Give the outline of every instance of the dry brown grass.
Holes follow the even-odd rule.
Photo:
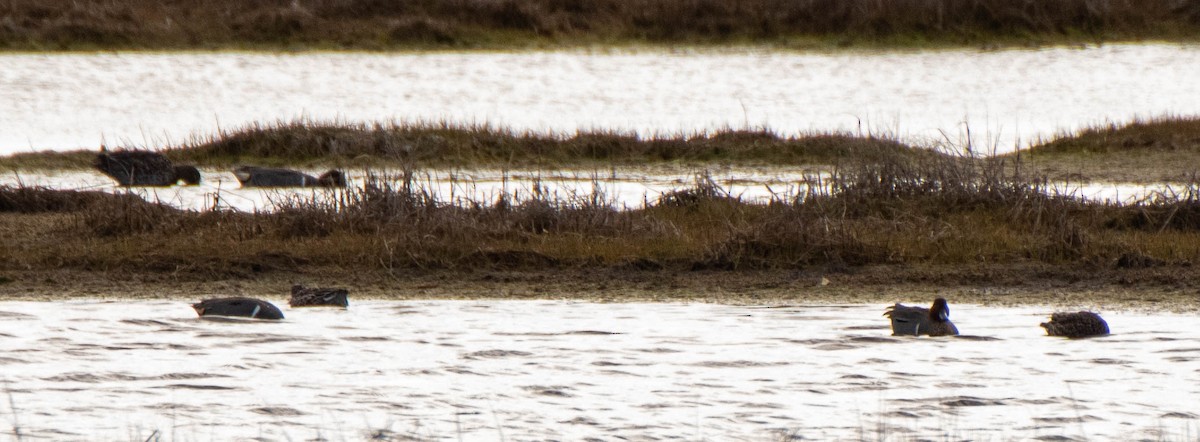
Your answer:
[[[239,277],[262,271],[334,267],[386,273],[404,270],[606,268],[765,270],[822,268],[843,270],[876,265],[972,265],[1038,263],[1053,266],[1084,266],[1101,269],[1122,266],[1186,266],[1200,257],[1200,200],[1195,183],[1180,192],[1125,206],[1057,196],[1047,189],[1045,180],[1021,175],[1019,166],[1004,160],[977,161],[951,157],[899,158],[845,163],[823,185],[764,204],[741,201],[701,175],[694,187],[668,194],[644,208],[620,210],[601,192],[558,199],[539,191],[521,200],[507,194],[495,201],[462,206],[439,201],[417,184],[412,175],[370,177],[363,187],[345,190],[331,200],[300,198],[273,212],[181,211],[126,195],[97,197],[91,193],[24,188],[0,187],[2,211],[19,213],[58,212],[67,218],[66,227],[25,240],[21,249],[7,248],[1,262],[35,267],[60,266],[107,270],[152,270]]]
[[[498,297],[554,297],[556,293],[580,293],[591,299],[646,300],[679,298],[751,302],[759,295],[783,300],[795,293],[844,300],[877,300],[882,294],[865,294],[836,284],[850,284],[890,291],[960,287],[981,302],[1027,302],[1060,290],[1106,293],[1107,298],[1133,303],[1156,300],[1175,302],[1195,293],[1200,253],[1200,181],[1190,178],[1172,193],[1124,206],[1055,195],[1037,162],[1052,157],[1061,161],[1113,155],[1167,156],[1175,166],[1197,149],[1195,120],[1162,120],[1088,131],[1015,155],[992,158],[964,158],[913,149],[885,140],[825,137],[797,140],[756,132],[732,132],[654,142],[621,135],[586,134],[570,139],[440,129],[360,128],[340,133],[335,128],[267,127],[234,144],[223,138],[167,151],[178,159],[216,162],[264,155],[337,162],[353,156],[380,155],[380,140],[428,141],[385,164],[433,163],[438,154],[478,159],[520,155],[549,164],[579,155],[633,163],[654,155],[700,159],[717,148],[731,163],[782,150],[795,160],[828,163],[832,174],[809,180],[817,185],[761,203],[742,201],[700,173],[694,185],[667,194],[643,208],[619,210],[603,192],[554,198],[547,191],[458,206],[438,200],[418,184],[416,168],[397,176],[376,176],[329,199],[298,198],[276,212],[180,211],[123,193],[60,191],[21,186],[0,186],[0,293],[10,296],[48,293],[67,285],[82,293],[95,292],[88,284],[106,283],[124,290],[176,292],[182,287],[235,287],[316,280],[351,286],[381,296],[403,286],[408,296],[481,297],[496,289]],[[822,278],[834,279],[835,288],[817,287]]]
[[[712,163],[831,164],[839,159],[850,157],[882,158],[898,155],[934,155],[926,150],[911,148],[891,139],[840,134],[818,134],[796,137],[781,137],[767,130],[723,130],[709,133],[643,138],[632,134],[600,131],[582,131],[570,136],[554,136],[529,132],[521,133],[485,126],[464,126],[445,123],[431,124],[396,124],[392,123],[342,124],[297,121],[286,123],[249,126],[169,149],[166,153],[174,159],[203,164],[235,164],[242,161],[272,161],[292,164],[315,161],[367,164],[378,163],[415,167],[516,167],[615,166],[651,163]]]
[[[1071,0],[1036,2],[1009,0],[904,0],[883,2],[868,0],[747,0],[735,2],[716,0],[467,0],[445,1],[318,0],[88,1],[50,0],[12,0],[0,3],[0,47],[19,49],[160,48],[350,48],[361,49],[491,47],[638,42],[695,44],[742,42],[827,46],[860,44],[923,45],[931,44],[1027,43],[1143,39],[1194,39],[1200,24],[1200,10],[1191,3],[1168,0],[1123,1]]]
[[[1112,182],[1152,183],[1159,182],[1188,182],[1200,166],[1200,119],[1176,117],[1134,121],[1128,124],[1110,124],[1088,128],[1073,134],[1065,134],[1019,153],[1023,162],[1053,180],[1068,181],[1102,180]]]
[[[0,293],[9,296],[54,296],[54,291],[109,296],[116,291],[140,297],[184,296],[197,290],[240,293],[309,280],[343,285],[373,297],[508,298],[571,296],[597,300],[649,300],[682,299],[728,302],[781,302],[789,299],[886,302],[898,292],[958,289],[960,302],[1082,302],[1061,292],[1093,294],[1116,304],[1147,307],[1147,303],[1171,302],[1155,308],[1193,308],[1200,244],[1200,190],[1195,182],[1181,192],[1123,207],[1048,194],[1044,179],[1022,175],[1011,160],[970,161],[951,157],[895,157],[887,160],[845,162],[819,186],[766,203],[743,202],[700,174],[694,186],[670,194],[642,209],[619,210],[601,193],[552,198],[545,192],[463,206],[439,201],[415,183],[412,174],[375,177],[330,199],[297,198],[276,212],[179,211],[130,196],[0,186]]]
[[[832,133],[783,137],[765,129],[732,129],[706,133],[643,138],[632,134],[596,131],[557,136],[533,133],[519,133],[484,125],[368,123],[355,124],[302,121],[247,126],[161,149],[173,161],[221,168],[244,164],[302,167],[562,169],[595,170],[632,167],[694,170],[723,165],[742,167],[794,167],[803,170],[828,170],[851,158],[880,164],[905,158],[917,160],[946,156],[935,150],[907,145],[890,138]],[[1200,118],[1173,117],[1094,127],[1041,142],[1032,148],[999,157],[1029,168],[1026,174],[1036,174],[1057,182],[1124,182],[1145,183],[1189,181],[1200,163]],[[22,153],[0,158],[0,170],[25,171],[90,168],[95,151]]]

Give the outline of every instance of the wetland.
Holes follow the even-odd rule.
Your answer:
[[[1194,315],[1200,310],[1197,260],[1200,256],[1200,128],[1194,47],[1187,44],[1108,44],[1144,36],[1188,42],[1188,11],[1173,4],[1141,4],[1139,14],[1172,14],[1172,20],[1040,21],[1033,33],[1002,40],[957,25],[916,39],[938,51],[875,51],[875,45],[912,47],[907,28],[865,24],[898,33],[855,38],[800,36],[766,23],[782,48],[635,48],[638,32],[583,35],[569,26],[499,44],[568,45],[534,52],[443,52],[447,46],[489,47],[496,41],[432,10],[386,22],[394,41],[307,34],[316,29],[380,32],[370,26],[328,27],[337,2],[254,3],[234,32],[201,30],[204,19],[158,30],[142,29],[138,17],[173,18],[180,5],[30,5],[8,2],[0,38],[9,48],[393,48],[436,35],[419,53],[13,53],[0,55],[0,153],[0,343],[7,404],[0,400],[0,429],[13,439],[134,440],[260,439],[274,440],[831,439],[1193,439],[1198,432]],[[187,304],[203,297],[251,295],[279,303],[295,283],[350,288],[350,309],[290,309],[284,322],[197,319]],[[99,147],[159,150],[174,162],[199,166],[201,185],[123,189],[90,167]],[[896,301],[925,304],[934,297],[949,298],[962,338],[890,337],[882,309]],[[266,190],[238,187],[230,170],[241,164],[348,171],[347,188]],[[1037,326],[1051,311],[1100,311],[1114,335],[1080,340],[1048,338]],[[252,37],[265,22],[296,31],[283,40]],[[564,23],[518,8],[488,17]],[[726,22],[723,41],[748,38],[746,29]],[[853,52],[799,52],[791,48],[844,46]],[[619,41],[620,49],[579,48],[595,41]],[[468,3],[483,12],[514,3]],[[1015,50],[1048,41],[1074,44]],[[1028,9],[1010,17],[1050,17]]]

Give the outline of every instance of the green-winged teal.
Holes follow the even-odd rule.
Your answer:
[[[344,173],[336,169],[332,169],[317,177],[312,176],[295,170],[278,168],[265,168],[253,166],[240,166],[234,170],[235,176],[244,187],[343,187],[347,185]]]
[[[911,306],[905,306],[898,303],[888,308],[884,315],[890,318],[894,336],[905,335],[921,336],[920,335],[936,336],[959,335],[958,331],[954,324],[949,320],[949,310],[947,302],[944,298],[936,298],[930,308]]]
[[[263,300],[245,297],[229,297],[208,299],[192,305],[193,308],[199,316],[229,316],[276,320],[284,318],[283,314],[275,305]]]

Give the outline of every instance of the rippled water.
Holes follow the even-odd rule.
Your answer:
[[[882,305],[843,305],[752,307],[699,304],[607,304],[537,301],[353,301],[349,309],[284,309],[287,319],[280,322],[198,319],[185,302],[173,301],[0,302],[0,365],[5,392],[0,404],[0,430],[31,439],[143,440],[154,434],[172,440],[229,440],[236,437],[269,440],[359,440],[374,436],[409,437],[424,440],[699,440],[897,439],[1048,440],[1107,439],[1195,440],[1200,434],[1200,345],[1191,316],[1104,311],[1114,336],[1076,341],[1046,337],[1038,326],[1049,309],[954,306],[954,320],[969,338],[898,338],[889,336]]]
[[[657,201],[666,193],[695,186],[697,174],[648,173],[628,170],[587,172],[563,171],[430,170],[417,174],[415,184],[441,202],[460,204],[471,202],[490,204],[503,194],[508,194],[516,201],[524,201],[533,196],[535,189],[552,200],[581,203],[594,193],[616,208],[638,208]],[[204,169],[201,186],[148,187],[127,189],[96,171],[78,171],[35,173],[0,173],[0,185],[22,185],[74,190],[130,191],[146,199],[188,209],[205,210],[213,208],[249,211],[270,211],[280,204],[298,197],[321,200],[336,197],[337,193],[322,189],[288,188],[273,189],[242,188],[231,171]],[[707,177],[731,195],[748,202],[766,202],[774,198],[788,200],[805,191],[811,183],[818,182],[822,175],[805,175],[792,170],[772,169],[730,169],[713,171]],[[1091,183],[1086,185],[1066,184],[1051,190],[1063,195],[1129,204],[1159,191],[1170,191],[1171,184],[1146,185]],[[349,171],[350,185],[361,188],[366,173],[361,171]],[[385,172],[375,172],[381,176],[396,176]],[[321,171],[307,171],[315,175]]]
[[[948,139],[959,143],[969,124],[976,147],[1006,150],[1037,137],[1107,121],[1124,122],[1136,117],[1200,114],[1200,83],[1191,78],[1200,70],[1200,46],[1151,44],[1028,50],[982,51],[974,50],[810,53],[748,50],[668,50],[386,54],[374,53],[124,53],[0,54],[0,154],[29,150],[95,148],[101,144],[159,146],[252,123],[298,118],[357,120],[446,120],[456,122],[485,122],[514,129],[571,133],[579,129],[627,130],[647,134],[691,133],[728,127],[766,126],[788,135],[814,130],[889,133],[917,142]]]

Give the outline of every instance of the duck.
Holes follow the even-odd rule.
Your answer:
[[[200,317],[211,316],[221,316],[244,317],[256,319],[275,320],[284,319],[284,315],[279,308],[269,302],[260,299],[245,297],[227,297],[219,298],[205,299],[191,306]]]
[[[295,170],[279,168],[266,168],[254,166],[241,166],[232,171],[243,187],[346,187],[347,183],[344,172],[336,169],[331,169],[318,177],[312,176]]]
[[[893,336],[908,335],[918,336],[922,335],[935,336],[945,336],[958,335],[959,333],[956,327],[949,319],[949,310],[947,301],[940,297],[935,300],[930,308],[902,305],[898,303],[888,308],[883,315],[891,319]]]
[[[1108,335],[1110,331],[1106,321],[1094,312],[1084,311],[1077,312],[1057,312],[1052,314],[1049,322],[1041,323],[1040,326],[1044,328],[1048,336],[1054,336],[1074,338]]]
[[[291,297],[289,300],[289,306],[294,307],[319,306],[325,306],[348,307],[348,290],[340,288],[306,288],[302,285],[293,285],[291,289]]]
[[[110,152],[103,146],[93,162],[94,167],[115,180],[122,186],[170,186],[182,181],[187,185],[198,185],[201,180],[200,172],[195,166],[187,165],[175,165],[161,153],[142,150],[121,150]]]

